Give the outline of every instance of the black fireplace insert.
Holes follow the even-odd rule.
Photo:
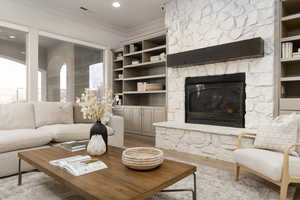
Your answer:
[[[223,126],[238,127],[245,128],[245,122],[245,73],[236,73],[238,74],[220,75],[216,76],[194,77],[186,78],[185,87],[185,119],[186,123],[203,124]]]

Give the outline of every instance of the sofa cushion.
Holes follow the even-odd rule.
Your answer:
[[[233,155],[236,162],[241,164],[248,168],[260,173],[276,181],[280,181],[281,180],[281,176],[283,163],[283,153],[266,150],[250,148],[245,148],[247,149],[238,149],[234,151]],[[289,170],[291,178],[296,177],[300,177],[300,159],[299,157],[289,156]]]
[[[7,152],[9,152],[17,150],[30,148],[42,146],[48,144],[52,139],[50,135],[48,134],[40,134],[39,130],[31,129],[20,129],[16,130],[6,130],[0,131],[0,153]]]
[[[90,128],[91,128],[93,124],[54,124],[56,125],[51,125],[45,126],[38,128],[39,131],[44,133],[46,134],[50,134],[55,142],[63,142],[72,141],[85,140],[89,139],[90,133]]]
[[[71,103],[50,102],[49,102],[39,102],[34,104],[36,126],[39,127],[46,125],[59,124],[68,124],[73,123],[73,104]]]
[[[33,129],[35,128],[34,109],[33,104],[24,103],[22,104],[1,104],[0,107],[0,130],[23,129]]]

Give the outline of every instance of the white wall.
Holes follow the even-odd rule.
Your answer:
[[[246,74],[246,107],[245,124],[246,128],[256,128],[259,123],[272,119],[274,112],[274,30],[275,8],[275,0],[254,0],[250,1],[240,0],[201,0],[193,1],[173,0],[168,3],[166,9],[166,25],[168,29],[168,47],[169,53],[176,53],[201,48],[258,37],[262,37],[265,42],[265,56],[261,58],[242,60],[220,63],[186,67],[182,68],[168,68],[168,121],[175,121],[183,123],[185,120],[185,91],[184,86],[186,77],[216,75],[242,73]]]

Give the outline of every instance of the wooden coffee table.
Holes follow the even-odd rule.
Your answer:
[[[22,185],[22,179],[21,164],[23,160],[35,167],[39,170],[75,191],[80,195],[87,199],[96,200],[140,200],[149,198],[160,192],[174,192],[189,191],[193,193],[193,200],[197,200],[196,193],[196,167],[191,165],[169,160],[165,160],[162,166],[156,169],[149,171],[137,171],[129,169],[121,163],[122,149],[114,147],[109,147],[109,151],[104,155],[97,157],[96,158],[104,162],[109,168],[81,176],[76,177],[72,175],[60,168],[50,165],[48,161],[60,159],[76,155],[87,155],[87,151],[75,152],[70,152],[58,147],[52,147],[50,148],[21,152],[18,154],[19,158],[19,185]],[[194,175],[194,186],[190,189],[163,190],[190,175]]]

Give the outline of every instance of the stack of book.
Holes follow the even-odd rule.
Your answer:
[[[89,141],[70,141],[72,142],[67,142],[60,144],[60,147],[69,151],[74,152],[84,150],[87,148],[88,142]]]
[[[300,51],[296,52],[293,53],[293,58],[300,58]]]
[[[287,43],[282,43],[282,58],[285,59],[289,58],[293,58],[293,43],[291,42],[285,42]]]

